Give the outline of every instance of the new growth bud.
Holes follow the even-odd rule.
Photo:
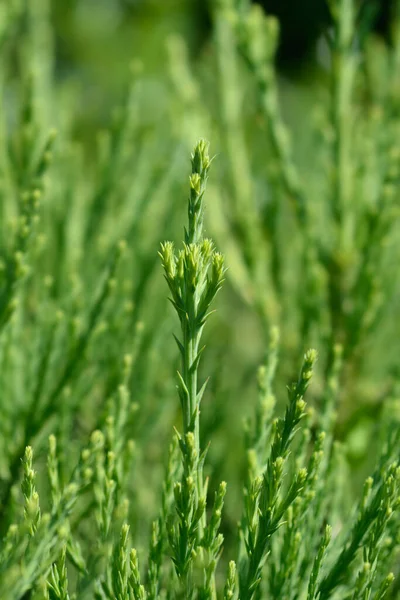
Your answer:
[[[192,173],[198,173],[202,178],[206,177],[210,166],[209,148],[209,144],[205,139],[201,139],[196,145],[192,154],[191,160],[192,164]]]

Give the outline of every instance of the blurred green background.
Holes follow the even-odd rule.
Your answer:
[[[207,351],[201,369],[211,379],[203,404],[202,446],[213,439],[209,457],[216,481],[227,479],[231,488],[227,503],[232,533],[239,515],[243,464],[243,419],[253,413],[257,397],[256,372],[265,357],[266,341],[263,307],[257,304],[258,283],[282,332],[282,348],[276,388],[280,411],[286,400],[285,385],[296,377],[305,347],[299,317],[304,273],[299,252],[303,239],[286,196],[279,187],[264,118],[259,108],[255,83],[236,49],[228,17],[213,18],[215,3],[191,0],[32,0],[4,41],[3,100],[11,137],[33,72],[36,117],[40,125],[38,139],[54,126],[60,131],[50,175],[50,194],[44,199],[43,224],[49,250],[37,255],[31,269],[38,276],[29,280],[27,327],[20,326],[29,343],[37,343],[29,328],[40,323],[41,281],[50,274],[54,281],[47,300],[52,308],[63,307],[72,324],[76,315],[86,317],[101,270],[115,241],[124,236],[130,249],[114,302],[104,316],[104,330],[112,333],[102,338],[101,322],[86,367],[75,383],[76,411],[64,437],[80,447],[93,428],[99,426],[99,415],[117,383],[123,352],[131,352],[136,358],[130,383],[131,398],[140,408],[132,417],[132,431],[138,447],[136,481],[132,484],[144,513],[156,512],[165,451],[180,412],[174,383],[179,356],[171,335],[179,326],[170,309],[157,255],[160,242],[166,239],[181,240],[185,219],[190,150],[200,135],[210,139],[214,160],[207,197],[207,233],[215,239],[218,248],[226,255],[229,273],[206,334]],[[264,0],[264,9],[279,17],[281,33],[277,57],[279,106],[291,133],[294,158],[307,188],[307,199],[317,207],[317,217],[323,226],[330,191],[325,179],[327,147],[332,137],[326,113],[329,83],[324,36],[330,26],[329,12],[323,0]],[[398,359],[396,309],[391,304],[380,328],[363,348],[362,360],[349,369],[339,409],[338,438],[347,442],[347,458],[353,469],[355,488],[375,460],[377,416],[381,416],[381,399],[391,391],[390,371]],[[367,26],[376,32],[374,51],[389,42],[392,1],[367,0],[361,4]],[[311,405],[317,405],[324,388],[325,317],[311,338],[322,355],[309,396]],[[252,236],[254,220],[270,254],[261,257],[257,282],[246,260],[246,235]],[[8,195],[2,210],[12,215],[14,209]],[[362,170],[365,143],[357,138]],[[9,0],[2,0],[3,16],[10,8]],[[16,12],[25,3],[14,0]],[[229,155],[231,141],[240,141]],[[138,523],[146,532],[149,523]]]
[[[112,106],[120,100],[129,64],[134,60],[142,61],[146,77],[154,92],[154,102],[148,110],[162,111],[162,98],[158,93],[158,84],[163,81],[167,68],[166,41],[171,34],[182,36],[188,48],[191,61],[195,63],[206,59],[212,38],[212,22],[211,13],[214,0],[115,0],[67,0],[63,2],[52,0],[50,7],[55,36],[56,72],[61,81],[78,86],[81,96],[81,105],[77,107],[80,118],[79,137],[84,138],[87,131],[100,124],[106,123]],[[277,16],[280,23],[280,42],[277,59],[278,67],[287,78],[297,81],[303,78],[309,81],[316,73],[316,60],[318,44],[331,23],[328,9],[325,0],[263,0],[259,2],[269,14]],[[389,35],[391,14],[396,0],[365,0],[363,3],[372,28],[384,38]]]

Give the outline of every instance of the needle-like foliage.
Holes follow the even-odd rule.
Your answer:
[[[146,28],[147,3],[87,1],[9,0],[0,10],[0,600],[400,600],[400,452],[399,313],[400,57],[400,7],[394,2],[386,41],[372,27],[378,3],[330,0],[314,63],[304,86],[301,73],[282,76],[276,64],[280,49],[280,24],[251,0],[219,0],[209,3],[210,32],[196,59],[194,47],[176,34],[181,18],[159,53],[158,36]],[[144,61],[109,58],[126,46],[133,38]],[[114,111],[107,106],[125,72],[126,86]],[[153,5],[162,15],[161,32],[169,28],[169,10]],[[182,16],[193,9],[185,2]],[[99,52],[98,68],[90,64]]]

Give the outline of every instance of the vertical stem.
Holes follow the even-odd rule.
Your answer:
[[[350,210],[352,167],[351,154],[352,119],[351,104],[351,97],[353,85],[355,60],[352,54],[352,46],[354,39],[354,0],[339,0],[335,17],[336,23],[335,46],[333,54],[332,75],[332,107],[331,117],[335,135],[333,154],[334,175],[332,195],[332,209],[336,230],[334,247],[330,262],[329,271],[330,282],[331,340],[331,347],[337,340],[344,342],[343,338],[345,334],[343,321],[344,281],[346,266],[348,264],[352,241],[352,217]]]
[[[276,298],[276,286],[271,273],[270,256],[274,254],[275,248],[271,239],[265,246],[260,225],[261,221],[254,201],[255,195],[252,179],[252,171],[243,128],[243,96],[238,65],[235,32],[232,23],[231,8],[223,2],[216,2],[214,22],[217,54],[221,128],[223,144],[228,166],[231,205],[230,209],[234,222],[235,229],[238,233],[244,261],[250,276],[254,283],[255,306],[265,330],[268,331],[270,322],[275,322],[279,315],[279,304]],[[268,295],[264,292],[268,288]]]
[[[194,306],[195,302],[193,297],[193,313],[188,316],[188,320],[183,329],[183,342],[184,350],[182,370],[183,370],[183,377],[189,393],[189,406],[185,409],[184,426],[184,430],[185,434],[192,430],[195,438],[195,449],[198,457],[200,454],[200,433],[199,410],[197,405],[198,387],[198,379],[197,368],[193,368],[198,352],[200,337],[200,333],[195,331],[193,325],[195,317],[194,314]],[[198,467],[196,477],[196,497],[197,503],[202,496],[204,488],[203,477],[203,469]],[[199,540],[202,537],[205,525],[205,513],[200,521],[198,530]],[[194,425],[190,424],[195,414]]]

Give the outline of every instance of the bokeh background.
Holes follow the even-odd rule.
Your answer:
[[[85,100],[78,109],[82,128],[80,134],[84,140],[86,130],[107,123],[111,109],[120,99],[130,62],[138,59],[142,61],[148,85],[156,88],[164,82],[167,68],[166,42],[171,35],[181,35],[188,50],[190,60],[193,65],[206,64],[213,36],[212,0],[70,0],[61,3],[53,0],[50,4],[54,33],[56,73],[60,81],[69,82],[77,86]],[[281,73],[290,81],[311,83],[313,78],[318,77],[318,47],[324,33],[332,24],[326,0],[264,0],[259,3],[268,13],[277,17],[280,23],[280,40],[277,58],[277,65]],[[389,39],[391,16],[395,7],[395,0],[365,0],[365,4],[372,30],[384,39]],[[155,93],[156,103],[163,99]]]
[[[276,181],[275,167],[253,76],[236,50],[228,15],[216,14],[217,0],[32,0],[27,10],[19,2],[1,1],[3,25],[12,4],[16,16],[11,27],[2,29],[4,107],[11,140],[20,114],[34,114],[40,140],[52,126],[59,131],[42,218],[47,243],[36,254],[31,268],[39,277],[27,281],[28,326],[21,325],[20,338],[34,357],[35,342],[29,327],[43,324],[51,310],[65,309],[73,336],[76,315],[84,321],[103,265],[117,239],[126,238],[129,250],[113,300],[98,325],[87,365],[73,383],[75,413],[62,426],[61,436],[76,453],[95,426],[117,384],[123,354],[128,351],[135,358],[129,385],[134,408],[130,425],[137,449],[131,523],[147,535],[147,521],[134,522],[138,514],[155,515],[166,452],[174,425],[179,425],[179,409],[174,380],[179,358],[171,333],[179,328],[169,304],[157,253],[160,242],[168,238],[180,243],[186,216],[187,181],[191,148],[199,137],[209,138],[214,159],[207,198],[207,231],[227,258],[227,280],[205,334],[207,347],[201,376],[211,376],[203,407],[202,444],[212,441],[208,460],[215,484],[225,478],[230,486],[227,502],[227,537],[234,537],[241,504],[241,479],[244,467],[243,420],[253,414],[257,398],[257,367],[264,361],[270,324],[281,328],[281,356],[276,385],[279,413],[287,400],[285,386],[296,377],[307,344],[314,343],[322,357],[308,398],[316,410],[325,385],[326,334],[324,316],[306,340],[301,329],[300,300],[302,293],[301,234],[288,201]],[[330,82],[330,65],[325,38],[333,23],[324,0],[264,0],[262,7],[280,20],[280,38],[276,58],[279,110],[291,136],[294,158],[310,199],[317,206],[322,232],[325,224],[323,182],[324,144],[332,135],[326,121]],[[338,407],[337,439],[345,444],[345,462],[352,473],[349,497],[376,460],[377,422],[387,417],[382,397],[397,397],[392,378],[398,359],[396,294],[391,293],[383,319],[348,369]],[[393,0],[366,0],[362,5],[364,25],[370,34],[375,82],[390,48]],[[253,227],[271,249],[253,270],[250,248],[259,243],[252,238]],[[47,282],[46,316],[34,310],[43,300],[43,282]],[[11,201],[2,205],[2,228],[14,209]],[[19,187],[17,181],[1,178],[2,191]],[[387,273],[394,273],[397,255],[389,252]],[[10,395],[10,413],[23,403],[20,394],[14,405]],[[378,84],[370,94],[379,105]],[[33,105],[24,106],[25,90]]]

